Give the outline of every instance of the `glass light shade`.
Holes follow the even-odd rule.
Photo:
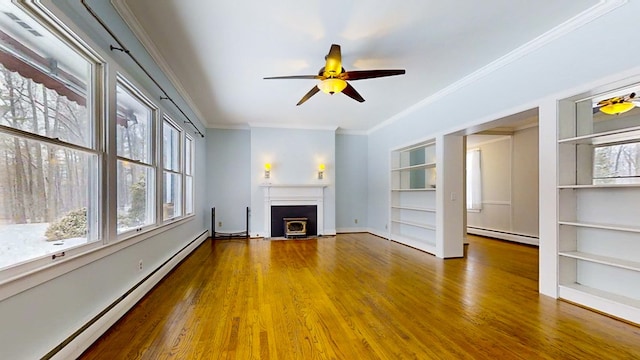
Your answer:
[[[325,93],[330,94],[338,93],[342,91],[346,88],[347,84],[345,80],[334,78],[329,78],[320,82],[317,86],[319,89]]]
[[[620,103],[615,103],[600,107],[600,111],[608,115],[612,115],[624,113],[634,108],[635,104],[631,102],[618,102]]]
[[[325,164],[319,164],[318,169],[320,171],[324,171],[325,169]]]
[[[271,164],[269,163],[265,163],[264,166],[265,171],[270,171],[271,169]]]

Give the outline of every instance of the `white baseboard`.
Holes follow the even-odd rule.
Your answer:
[[[368,232],[367,228],[357,227],[353,227],[355,228],[338,228],[336,229],[337,233],[363,233]]]
[[[145,295],[155,286],[178,264],[208,238],[208,231],[198,236],[193,242],[176,254],[153,273],[110,309],[51,357],[51,359],[74,359],[78,357],[114,324],[128,311]]]
[[[539,239],[534,237],[512,233],[509,233],[495,230],[467,227],[467,233],[475,235],[484,236],[510,241],[532,245],[539,246]]]
[[[388,230],[384,230],[382,231],[372,228],[367,228],[366,231],[367,232],[377,236],[388,240],[390,235]]]

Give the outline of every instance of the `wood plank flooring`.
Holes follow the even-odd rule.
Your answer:
[[[202,245],[87,351],[80,359],[493,359],[640,359],[640,328],[537,293],[538,248],[470,236],[467,259],[442,260],[414,249],[367,234],[345,234],[316,240],[267,241],[263,240],[208,240]]]

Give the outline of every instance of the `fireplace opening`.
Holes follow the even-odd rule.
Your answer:
[[[293,228],[305,232],[294,235],[297,237],[314,236],[318,235],[317,230],[317,205],[291,205],[289,206],[271,206],[271,237],[288,237],[285,231],[285,218],[290,219],[306,219],[303,226],[301,221],[293,221],[292,224]]]
[[[307,237],[306,228],[307,221],[308,219],[304,217],[299,218],[283,218],[285,238]]]

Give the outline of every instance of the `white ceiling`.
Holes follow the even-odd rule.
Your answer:
[[[337,127],[344,131],[363,132],[370,129],[538,37],[599,2],[596,0],[463,0],[449,1],[417,0],[395,1],[381,0],[359,1],[273,0],[269,1],[249,0],[224,1],[202,0],[112,0],[120,13],[208,127],[245,127],[249,125],[318,128]],[[295,104],[316,84],[316,80],[263,80],[267,76],[317,74],[332,43],[342,46],[343,67],[347,70],[382,69],[406,69],[406,75],[355,81],[351,83],[367,101],[359,103],[342,94],[330,95],[319,93],[299,107]]]

